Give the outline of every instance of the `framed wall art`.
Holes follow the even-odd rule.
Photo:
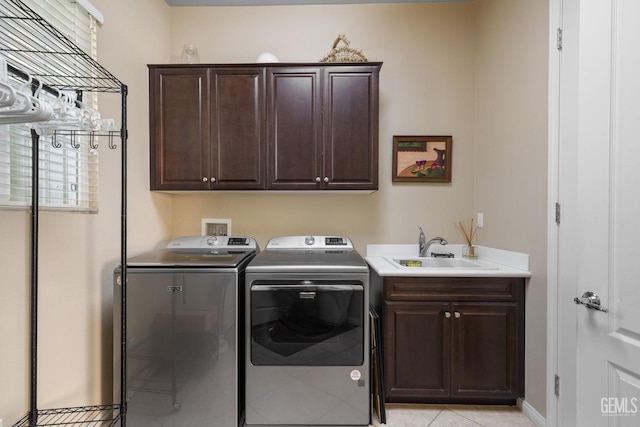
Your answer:
[[[393,136],[393,160],[392,182],[428,182],[447,183],[451,182],[452,148],[452,136]]]

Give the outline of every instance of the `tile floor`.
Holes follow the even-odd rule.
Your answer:
[[[374,414],[372,426],[401,427],[520,427],[532,427],[536,426],[516,406],[453,405],[449,406],[437,405],[414,405],[386,404],[386,424],[381,424]]]

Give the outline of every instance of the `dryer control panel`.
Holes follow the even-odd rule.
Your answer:
[[[337,236],[326,236],[308,235],[306,236],[283,236],[271,238],[266,245],[266,249],[288,249],[295,250],[318,249],[330,249],[353,250],[353,245],[351,240],[345,237]]]

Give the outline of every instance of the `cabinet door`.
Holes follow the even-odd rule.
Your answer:
[[[176,189],[197,190],[208,188],[208,180],[210,168],[210,123],[207,68],[150,68],[149,78],[150,90],[150,184],[151,190],[172,190]]]
[[[265,72],[263,67],[246,67],[244,68],[224,68],[211,70],[211,148],[211,159],[212,165],[210,178],[211,189],[266,189],[266,183],[265,110]]]
[[[452,366],[451,373],[452,397],[463,398],[481,398],[488,403],[493,399],[514,399],[523,395],[519,373],[523,371],[522,360],[519,355],[523,354],[524,334],[518,318],[517,303],[452,303],[453,319]]]
[[[396,302],[386,301],[384,309],[384,377],[386,398],[387,402],[421,402],[428,398],[448,397],[450,393],[449,373],[450,369],[450,345],[451,319],[445,316],[449,311],[450,304],[446,302]]]
[[[324,173],[323,180],[325,189],[365,189],[377,190],[378,184],[378,66],[346,66],[344,67],[325,67],[324,72],[324,85],[323,108]]]
[[[322,189],[322,157],[321,134],[322,126],[320,80],[320,68],[295,68],[270,68],[268,72],[269,91],[268,89],[269,121],[270,125],[268,133],[269,157],[268,187],[272,189],[305,190]]]

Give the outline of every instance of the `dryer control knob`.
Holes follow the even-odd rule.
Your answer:
[[[207,237],[206,243],[210,246],[212,246],[218,244],[218,240],[217,237],[209,237],[208,239]]]
[[[305,244],[308,245],[313,245],[315,242],[315,238],[312,236],[309,236],[305,237]]]

